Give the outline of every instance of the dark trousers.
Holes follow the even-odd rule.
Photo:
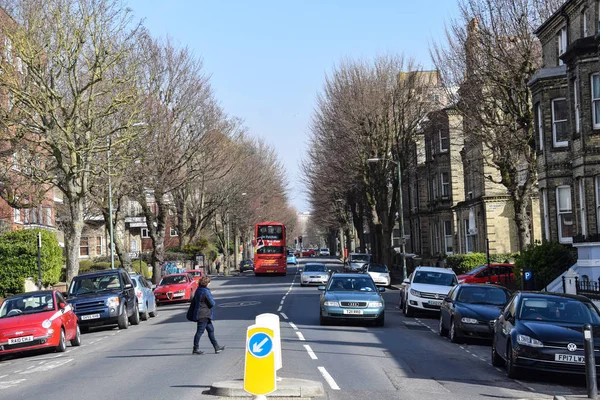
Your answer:
[[[196,333],[194,337],[194,349],[199,349],[199,341],[205,330],[208,332],[208,336],[210,341],[214,348],[218,348],[218,343],[214,335],[214,327],[211,320],[206,320],[202,321],[197,321],[197,329]]]

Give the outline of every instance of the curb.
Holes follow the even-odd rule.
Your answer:
[[[282,378],[277,384],[277,390],[270,394],[269,397],[286,398],[294,398],[292,399],[304,398],[321,397],[325,396],[325,392],[321,382],[292,378]],[[216,396],[229,397],[249,398],[254,397],[243,389],[243,379],[213,382],[208,393]]]

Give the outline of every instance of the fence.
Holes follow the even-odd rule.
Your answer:
[[[587,297],[592,300],[600,301],[600,277],[598,281],[580,280],[577,278],[575,278],[576,287],[576,291],[578,295],[582,295]]]

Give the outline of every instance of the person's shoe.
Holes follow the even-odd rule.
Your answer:
[[[217,354],[221,352],[225,349],[225,346],[218,346],[216,347],[215,348],[215,353]]]
[[[196,355],[200,355],[204,354],[204,352],[198,349],[193,349],[192,354]]]

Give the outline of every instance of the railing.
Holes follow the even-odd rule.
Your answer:
[[[580,280],[577,278],[575,278],[576,284],[576,290],[578,295],[582,295],[590,299],[595,300],[600,300],[600,277],[598,281]]]

